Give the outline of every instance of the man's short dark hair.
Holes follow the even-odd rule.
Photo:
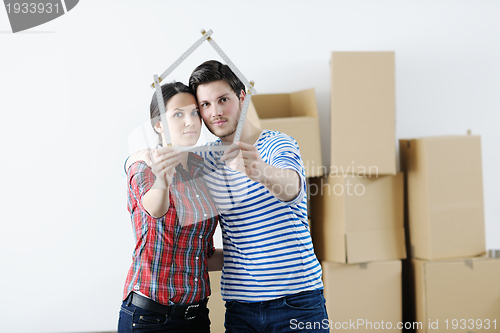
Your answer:
[[[189,87],[196,93],[199,85],[206,84],[217,81],[223,81],[229,85],[239,99],[242,90],[245,91],[245,86],[241,81],[233,72],[227,65],[223,64],[218,61],[214,60],[210,60],[203,63],[196,68],[192,73],[189,79]]]

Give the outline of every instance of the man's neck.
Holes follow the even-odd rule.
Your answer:
[[[243,126],[241,135],[240,140],[242,142],[253,145],[256,142],[260,135],[262,131],[263,130],[259,128],[250,123],[249,121],[245,120],[245,122]],[[226,137],[220,138],[223,143],[225,144],[229,144],[233,143],[235,134]]]

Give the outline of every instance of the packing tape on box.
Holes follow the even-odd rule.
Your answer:
[[[228,66],[240,80],[248,89],[240,114],[237,127],[234,136],[234,142],[238,142],[240,140],[243,126],[251,99],[252,94],[257,94],[254,85],[255,83],[246,79],[244,75],[240,72],[229,58],[216,43],[211,36],[213,32],[212,30],[206,31],[202,29],[200,32],[203,36],[199,39],[186,51],[166,70],[159,76],[157,81],[154,81],[150,88],[156,89],[159,83],[163,80],[206,40],[222,58]],[[175,148],[185,151],[224,151],[228,146],[220,146],[201,146],[199,147],[195,146],[179,148]],[[166,127],[164,123],[163,127]]]
[[[471,259],[468,259],[464,260],[465,265],[471,269],[474,269],[473,264],[473,260]]]

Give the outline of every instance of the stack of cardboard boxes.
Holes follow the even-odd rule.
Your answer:
[[[409,260],[405,265],[407,272],[405,282],[405,301],[408,301],[408,319],[422,324],[416,332],[426,332],[440,330],[466,329],[472,332],[478,332],[481,328],[487,331],[497,331],[500,327],[499,323],[500,305],[500,260],[485,257],[485,240],[481,152],[480,136],[459,136],[433,137],[413,140],[400,140],[400,150],[401,166],[407,175],[408,245]]]
[[[464,329],[464,320],[470,332],[479,331],[479,325],[488,332],[500,329],[500,260],[481,257],[485,250],[480,137],[474,136],[442,137],[400,141],[401,174],[397,172],[395,122],[395,61],[393,52],[333,52],[331,59],[331,166],[329,170],[323,167],[320,144],[318,113],[313,89],[287,94],[253,95],[247,118],[262,129],[276,130],[292,136],[299,144],[308,180],[310,227],[316,254],[322,265],[327,306],[331,329],[355,329],[367,332],[393,331],[430,331]],[[224,308],[219,289],[220,272],[211,272],[212,294],[209,304],[213,332],[223,332]]]
[[[331,59],[331,167],[326,178],[310,178],[311,221],[313,241],[317,257],[322,262],[325,293],[331,328],[336,329],[355,328],[363,331],[398,330],[396,326],[402,319],[401,274],[402,270],[401,259],[406,258],[404,232],[404,201],[403,174],[397,173],[396,158],[395,117],[395,68],[393,52],[333,52]]]

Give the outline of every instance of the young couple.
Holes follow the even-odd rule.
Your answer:
[[[195,68],[189,79],[189,87],[177,82],[161,86],[172,147],[167,147],[155,95],[151,104],[151,123],[161,139],[162,148],[133,154],[126,163],[129,191],[128,208],[131,214],[136,241],[132,264],[126,281],[118,328],[118,332],[210,332],[210,322],[206,306],[210,292],[208,270],[222,270],[221,291],[226,304],[225,321],[226,332],[298,332],[292,328],[292,322],[322,323],[327,317],[321,277],[321,267],[314,253],[308,226],[305,172],[297,143],[287,134],[258,128],[245,119],[240,141],[233,143],[225,152],[181,153],[173,147],[195,145],[200,134],[202,119],[210,131],[219,138],[213,145],[232,143],[245,97],[245,86],[228,67],[216,61],[208,61]],[[224,251],[214,249],[212,237],[218,221],[221,225]]]

